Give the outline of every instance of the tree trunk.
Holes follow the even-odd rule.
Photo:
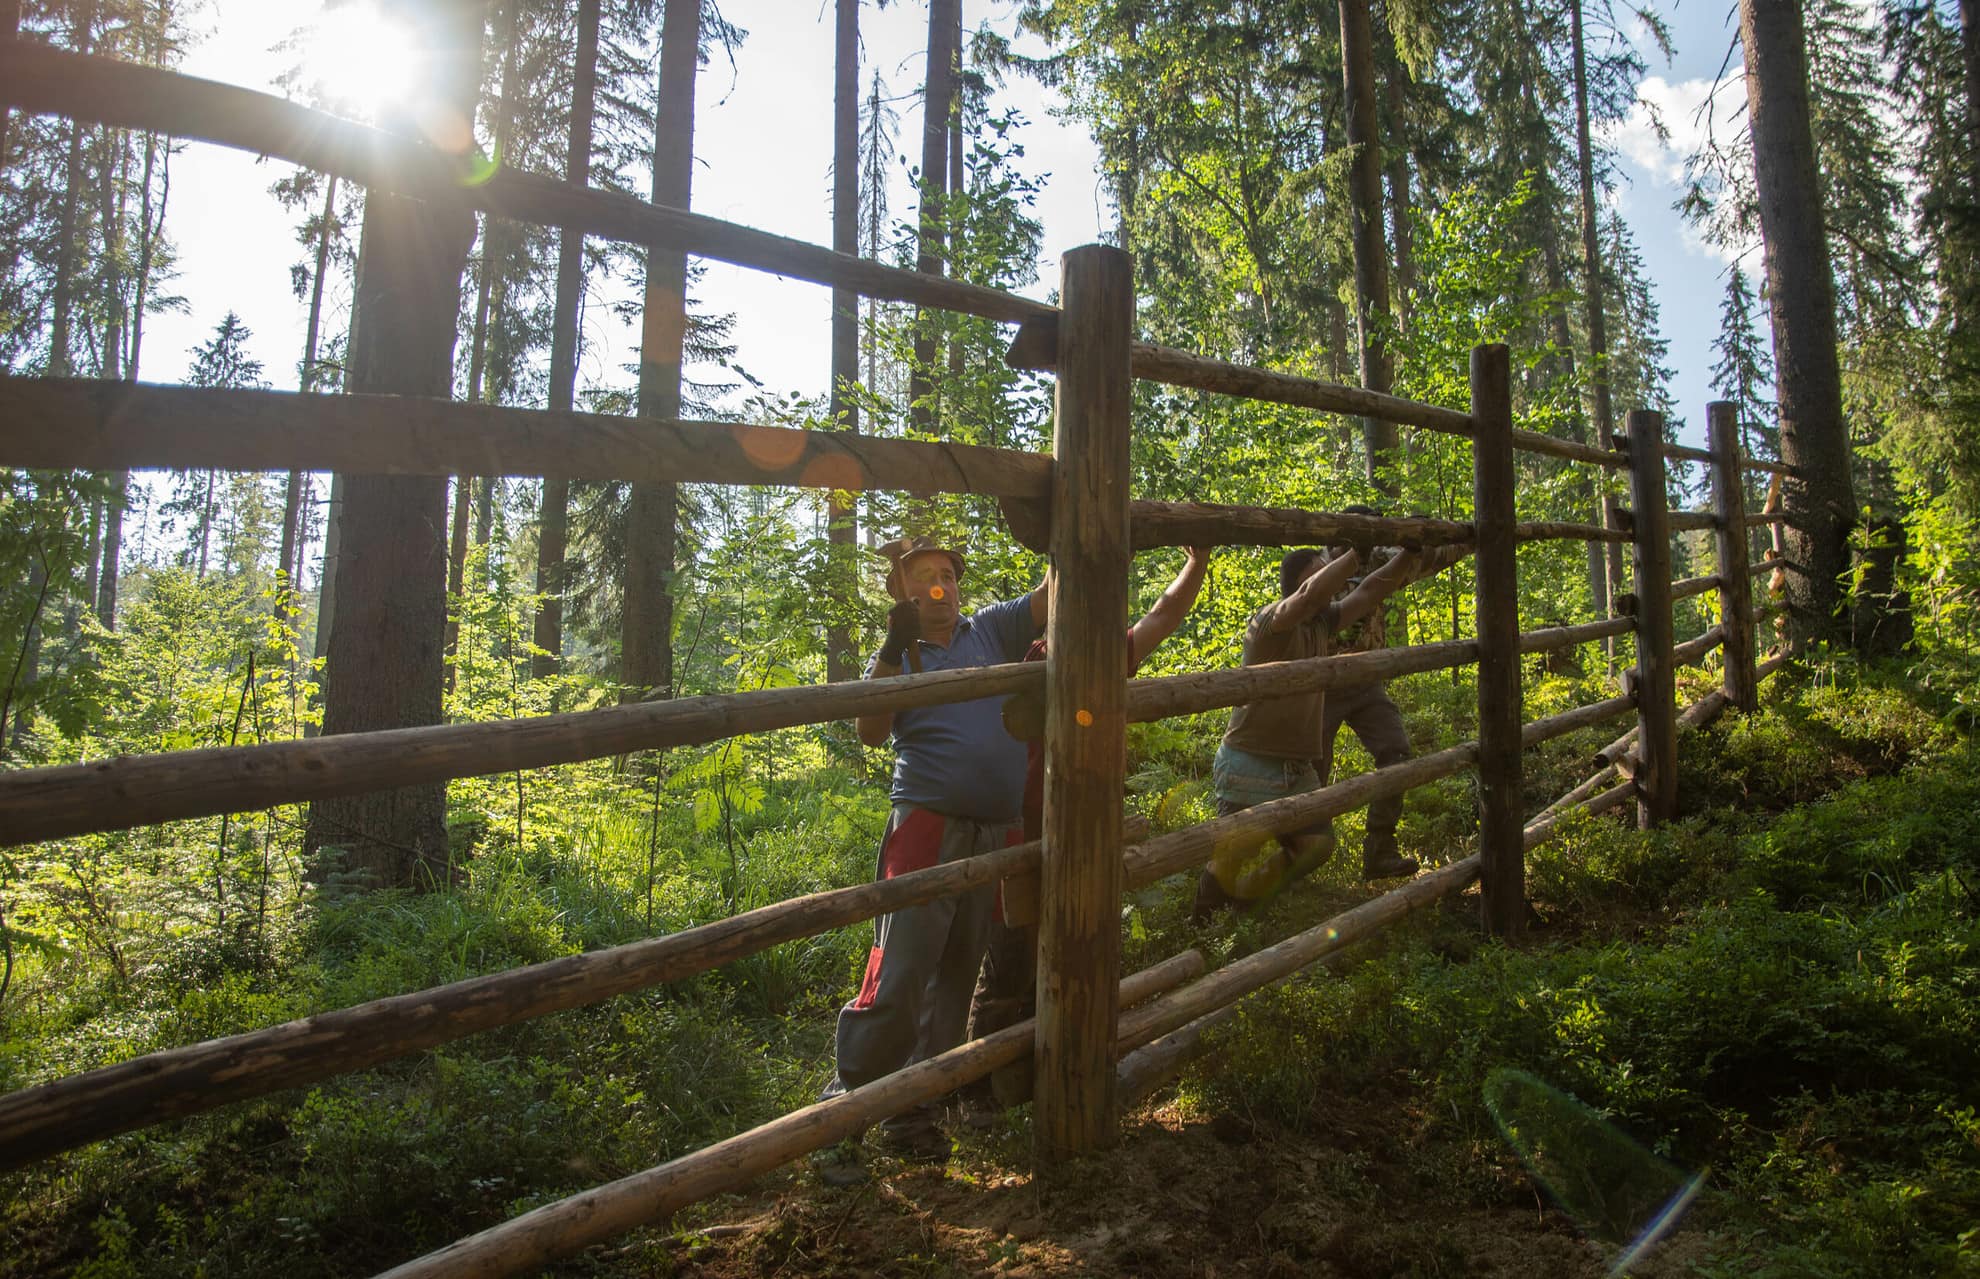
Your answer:
[[[1800,5],[1793,0],[1740,0],[1741,31],[1775,357],[1783,461],[1796,469],[1785,485],[1788,554],[1804,571],[1790,574],[1787,591],[1796,643],[1849,638],[1840,582],[1850,568],[1848,539],[1854,520],[1850,443],[1842,409],[1834,287],[1827,247],[1822,185],[1811,129],[1805,40]]]
[[[917,269],[925,274],[944,274],[942,215],[948,166],[949,120],[956,94],[955,52],[951,43],[960,23],[960,0],[931,0],[923,110]],[[938,425],[933,374],[938,355],[933,318],[917,307],[914,324],[915,337],[909,383],[910,415],[916,430],[931,431]]]
[[[626,532],[624,605],[621,636],[623,697],[672,696],[673,585],[677,534],[678,488],[673,482],[632,485]],[[685,210],[690,207],[695,94],[700,34],[700,4],[675,0],[667,5],[663,23],[652,185],[652,202]],[[680,416],[682,367],[686,327],[686,259],[681,252],[649,249],[642,320],[638,416],[671,420]]]
[[[1962,55],[1969,141],[1968,145],[1970,198],[1976,206],[1980,206],[1980,0],[1959,0]]]
[[[445,480],[439,477],[362,475],[344,480],[334,626],[329,638],[323,733],[336,734],[434,724],[442,720],[442,637],[446,613]],[[348,387],[357,393],[448,396],[462,275],[474,236],[474,218],[462,205],[409,199],[373,190],[367,198],[349,366]],[[427,888],[449,879],[444,785],[428,785],[324,801],[311,806],[305,852],[341,850],[342,858],[318,863],[314,873],[350,872],[378,886]],[[423,46],[441,51],[427,80],[431,109],[465,123],[473,120],[483,7],[472,0],[435,0],[427,5],[399,7]]]
[[[842,254],[859,254],[858,0],[836,0],[834,89],[833,248]],[[827,628],[827,680],[834,683],[858,677],[859,670],[852,629],[846,621],[857,599],[857,507],[851,496],[835,490],[829,499],[827,536],[833,611],[836,618]],[[850,289],[834,289],[832,298],[830,419],[835,430],[859,431],[859,407],[852,393],[859,380],[858,295]]]
[[[1391,128],[1398,142],[1389,155],[1389,186],[1395,258],[1394,298],[1399,331],[1408,329],[1413,293],[1417,286],[1417,273],[1413,249],[1412,198],[1408,151],[1401,144],[1404,107],[1401,72],[1388,76],[1386,89]]]
[[[326,176],[326,191],[315,252],[304,348],[299,376],[299,389],[306,393],[315,391],[317,376],[317,348],[319,340],[323,290],[338,181],[336,174]],[[303,476],[300,470],[291,470],[287,477],[279,568],[288,576],[278,596],[278,611],[286,622],[293,617],[300,576],[299,528],[303,493]]]
[[[1382,160],[1376,103],[1371,21],[1368,0],[1339,0],[1346,118],[1346,138],[1351,151],[1348,185],[1357,299],[1356,313],[1361,386],[1386,395],[1393,389],[1393,363],[1386,344],[1389,319],[1389,269],[1382,186]],[[1384,501],[1393,501],[1398,491],[1392,468],[1399,437],[1396,425],[1370,417],[1363,420],[1366,476]]]
[[[459,631],[459,612],[464,605],[466,590],[464,577],[469,541],[469,524],[472,505],[472,476],[464,473],[452,478],[452,503],[451,507],[447,581],[448,613],[444,626],[443,649],[446,660],[444,691],[450,696],[455,688]]]
[[[78,253],[78,206],[82,183],[82,124],[71,119],[67,124],[68,134],[64,190],[59,221],[57,259],[50,301],[50,346],[46,369],[50,376],[61,377],[71,375],[70,336],[74,283]],[[71,34],[77,51],[88,54],[91,48],[95,4],[85,3],[76,16]]]
[[[1580,190],[1580,227],[1584,280],[1585,323],[1589,344],[1589,369],[1592,421],[1597,446],[1607,448],[1614,429],[1613,408],[1609,379],[1602,261],[1599,244],[1581,0],[1573,0],[1570,7],[1576,120],[1578,177]],[[1587,544],[1589,582],[1595,615],[1607,616],[1611,593],[1604,548],[1592,542]],[[1585,493],[1594,522],[1601,523],[1604,514],[1592,484],[1584,482],[1579,492]],[[1586,431],[1577,437],[1586,442]]]
[[[535,653],[530,664],[533,679],[555,674],[562,656],[562,600],[568,544],[570,483],[566,478],[544,480],[539,513],[537,591],[543,598],[534,625]],[[547,407],[556,412],[574,408],[580,310],[585,275],[582,234],[563,231],[560,240]],[[573,95],[567,143],[566,181],[577,186],[589,185],[599,32],[599,0],[580,0]]]

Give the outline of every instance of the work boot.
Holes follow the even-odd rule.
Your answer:
[[[1191,914],[1192,920],[1198,923],[1207,922],[1220,912],[1235,909],[1244,904],[1224,890],[1216,875],[1206,868],[1200,873]]]
[[[1421,867],[1416,859],[1401,855],[1397,850],[1393,833],[1387,834],[1370,834],[1363,842],[1363,879],[1368,880],[1414,876]]]

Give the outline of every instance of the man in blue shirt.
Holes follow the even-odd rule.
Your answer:
[[[1027,747],[1003,730],[1001,697],[973,701],[862,716],[856,724],[862,742],[876,747],[893,737],[897,753],[890,792],[893,806],[879,852],[877,878],[884,879],[1019,843]],[[858,996],[839,1013],[836,1041],[837,1072],[826,1097],[860,1086],[960,1044],[992,913],[995,887],[900,910],[876,921],[876,935]],[[904,662],[917,672],[1019,662],[1046,622],[1047,586],[965,615],[958,590],[965,566],[961,554],[917,536],[881,548],[894,562],[886,586],[897,602],[889,615],[887,637],[868,672],[869,679],[899,675]],[[930,1158],[947,1155],[948,1141],[936,1128],[934,1108],[924,1107],[883,1124],[883,1137],[907,1153]]]

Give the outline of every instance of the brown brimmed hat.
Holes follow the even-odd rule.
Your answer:
[[[939,545],[934,539],[924,536],[904,536],[874,548],[876,552],[887,557],[890,566],[886,581],[886,588],[890,596],[897,600],[905,600],[907,596],[902,579],[903,568],[910,559],[917,555],[929,553],[947,555],[951,561],[959,583],[965,573],[965,561],[959,552]]]

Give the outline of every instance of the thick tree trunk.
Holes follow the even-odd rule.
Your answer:
[[[1855,510],[1850,464],[1850,443],[1842,408],[1834,289],[1826,238],[1822,183],[1812,137],[1804,30],[1800,6],[1793,0],[1740,0],[1741,31],[1775,357],[1783,461],[1796,469],[1786,482],[1788,554],[1804,571],[1789,575],[1787,590],[1796,642],[1849,638],[1840,582],[1850,566],[1848,541]]]
[[[673,599],[679,488],[670,482],[632,485],[626,532],[624,605],[621,640],[624,695],[628,700],[671,695]],[[653,203],[684,209],[690,207],[695,94],[700,34],[700,4],[675,0],[667,5],[663,25],[652,187]],[[643,418],[675,419],[680,415],[682,366],[686,328],[686,259],[682,253],[649,250],[643,308],[638,413]]]
[[[853,256],[859,253],[858,20],[859,0],[836,0],[834,90],[833,249]],[[830,416],[834,429],[855,432],[859,430],[859,407],[853,392],[859,380],[858,295],[850,289],[832,291]],[[833,491],[828,506],[828,549],[835,616],[846,617],[857,598],[857,507],[850,495]],[[855,678],[860,673],[851,627],[841,619],[827,626],[827,680],[833,683]]]
[[[368,475],[345,479],[334,622],[329,645],[323,732],[327,735],[434,724],[442,718],[442,637],[446,613],[445,543],[446,483],[442,478]],[[348,381],[353,392],[445,397],[450,393],[460,281],[474,234],[473,216],[462,206],[409,200],[373,190],[366,204]],[[356,872],[377,886],[430,887],[449,878],[444,785],[429,785],[318,802],[311,809],[305,851],[339,850],[343,856],[319,863],[315,873]],[[438,0],[400,13],[415,22],[415,37],[438,53],[428,86],[434,110],[459,121],[462,146],[469,142],[478,68],[483,6],[470,0]]]
[[[565,588],[565,559],[568,547],[570,485],[567,479],[545,479],[539,509],[537,591],[543,597],[534,624],[535,653],[530,664],[533,679],[555,674],[562,656],[562,595]],[[580,311],[584,281],[583,236],[565,230],[560,237],[548,398],[549,409],[568,411],[574,407]],[[573,95],[567,142],[566,181],[577,186],[589,185],[599,33],[599,0],[580,0]]]
[[[956,94],[954,34],[959,29],[961,0],[931,0],[923,110],[917,269],[925,274],[944,274],[943,202],[947,193],[949,122]],[[933,372],[938,356],[933,319],[917,307],[914,325],[915,338],[909,385],[911,419],[918,430],[934,430],[940,420],[934,402]]]
[[[1368,0],[1339,0],[1346,114],[1346,138],[1352,152],[1348,178],[1357,300],[1356,314],[1362,387],[1387,395],[1393,388],[1393,363],[1386,344],[1390,319],[1388,254],[1385,235],[1381,144],[1378,124],[1371,21]],[[1366,475],[1382,498],[1392,502],[1398,491],[1392,468],[1399,435],[1394,424],[1370,417],[1363,420]]]

